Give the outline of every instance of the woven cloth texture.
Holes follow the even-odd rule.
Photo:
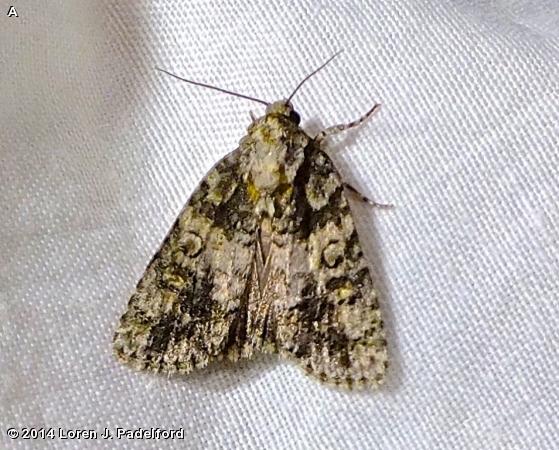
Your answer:
[[[559,181],[559,6],[555,0],[475,1],[246,1],[56,2],[15,3],[19,17],[8,17],[5,3],[0,28],[0,212],[0,448],[81,448],[282,449],[559,449]],[[250,121],[249,111],[263,115],[262,105],[180,82],[153,69],[157,66],[185,77],[271,101],[287,97],[300,80],[339,50],[345,51],[302,87],[293,101],[309,133],[357,118],[378,101],[383,108],[360,128],[329,140],[328,150],[344,178],[370,198],[397,206],[386,212],[353,201],[352,206],[386,320],[391,363],[385,385],[378,391],[348,392],[326,387],[305,376],[295,365],[272,356],[217,366],[180,378],[137,373],[119,364],[110,351],[113,332],[139,277],[195,186],[215,162],[236,147]],[[183,429],[184,439],[117,439],[117,429]],[[58,433],[84,429],[98,431],[97,439],[63,440]],[[23,428],[54,429],[54,438],[23,440]],[[18,439],[8,437],[9,427],[21,433]],[[110,441],[100,437],[106,428],[113,434]]]

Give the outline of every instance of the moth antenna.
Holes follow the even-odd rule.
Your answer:
[[[263,104],[269,107],[270,103],[259,99],[227,90],[199,82],[194,81],[183,78],[176,75],[161,68],[155,67],[155,69],[166,74],[171,76],[177,79],[190,84],[207,88],[211,89],[234,96],[242,98]]]
[[[331,57],[323,64],[318,68],[304,78],[297,86],[290,96],[288,97],[287,102],[290,102],[291,100],[294,96],[297,91],[301,88],[304,83],[322,69],[341,53],[344,51],[342,49],[335,54]]]

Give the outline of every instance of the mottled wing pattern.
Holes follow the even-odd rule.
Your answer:
[[[377,385],[382,382],[387,365],[386,344],[378,301],[356,231],[342,181],[331,160],[323,151],[313,148],[312,143],[307,150],[304,164],[299,170],[294,186],[294,199],[296,204],[295,223],[289,267],[288,281],[290,294],[278,303],[275,321],[277,346],[284,355],[295,358],[310,375],[324,382],[350,388]]]
[[[248,195],[246,183],[242,180],[241,152],[237,150],[223,159],[208,173],[179,216],[158,252],[153,258],[130,300],[115,334],[113,347],[118,358],[140,370],[147,369],[155,371],[187,373],[193,369],[203,367],[213,358],[225,356],[234,360],[239,357],[246,337],[246,307],[259,288],[255,284],[255,237],[258,224],[253,214],[254,205]]]
[[[268,105],[266,116],[252,122],[238,149],[219,162],[206,176],[189,201],[141,279],[115,334],[114,351],[120,359],[138,369],[184,373],[206,366],[212,359],[250,357],[254,351],[277,352],[296,360],[312,376],[324,382],[350,388],[377,385],[382,382],[387,366],[386,344],[378,301],[356,231],[342,181],[331,160],[320,148],[320,140],[312,140],[299,126],[299,117],[287,100]]]

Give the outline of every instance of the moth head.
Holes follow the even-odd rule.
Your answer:
[[[300,115],[294,110],[293,106],[289,100],[283,100],[273,103],[269,104],[266,109],[266,114],[268,115],[272,114],[281,115],[286,117],[295,124],[299,125],[301,120]]]

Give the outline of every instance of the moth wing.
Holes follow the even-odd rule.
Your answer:
[[[247,298],[257,289],[254,267],[254,230],[257,225],[247,187],[242,178],[241,153],[238,149],[217,163],[208,173],[189,200],[146,270],[130,300],[114,336],[113,349],[118,358],[140,370],[187,373],[194,369],[206,366],[212,359],[226,357],[235,360],[240,356],[240,345],[244,340]]]
[[[276,336],[277,346],[284,355],[295,359],[308,374],[326,383],[349,387],[375,386],[382,383],[387,365],[386,343],[378,300],[366,261],[364,257],[341,179],[330,158],[322,151],[316,150],[309,154],[304,185],[300,183],[295,184],[298,210],[296,215],[305,226],[298,227],[298,234],[293,235],[289,269],[290,295],[278,304],[276,311]]]

